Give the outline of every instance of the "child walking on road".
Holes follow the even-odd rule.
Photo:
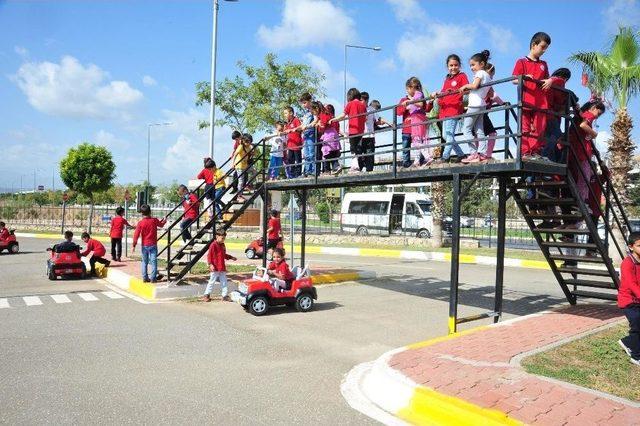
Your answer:
[[[621,273],[617,301],[618,305],[623,311],[629,323],[629,334],[618,341],[620,345],[630,357],[631,362],[640,366],[640,232],[632,232],[629,237],[628,242],[630,253],[623,261],[620,269]]]
[[[226,253],[226,247],[224,243],[226,236],[226,231],[222,229],[218,229],[216,232],[216,239],[210,246],[208,254],[208,261],[210,273],[210,277],[204,294],[201,300],[205,302],[211,302],[211,293],[216,282],[220,282],[223,301],[229,301],[231,300],[228,295],[228,286],[226,274],[226,260],[231,260],[235,261],[238,259]]]

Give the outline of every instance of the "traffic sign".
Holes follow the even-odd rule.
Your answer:
[[[65,192],[62,194],[62,198],[64,202],[67,202],[69,198],[68,194],[69,193]]]
[[[129,190],[127,190],[129,189],[125,190],[124,197],[126,201],[130,201],[131,197]]]

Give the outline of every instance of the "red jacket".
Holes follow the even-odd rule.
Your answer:
[[[213,265],[215,272],[226,272],[226,267],[225,260],[233,259],[233,256],[226,254],[226,247],[224,243],[219,243],[215,240],[210,246],[207,259],[209,264]]]
[[[154,217],[143,217],[138,223],[135,230],[133,240],[133,247],[135,247],[137,243],[139,236],[142,240],[142,246],[153,246],[157,245],[157,228],[165,226],[166,220],[160,220]]]
[[[199,213],[199,203],[198,198],[194,193],[189,193],[188,198],[183,198],[182,205],[185,212],[184,219],[196,219]]]
[[[110,237],[113,238],[123,238],[123,230],[125,225],[131,227],[131,226],[125,218],[119,215],[117,215],[111,220]]]
[[[9,238],[10,234],[9,235],[9,231],[5,226],[0,232],[0,240],[6,240]]]
[[[91,252],[93,252],[93,257],[103,257],[106,253],[106,249],[102,243],[94,239],[90,239],[86,243],[86,249],[81,254],[81,256],[87,256]]]
[[[640,304],[640,263],[638,263],[632,255],[628,255],[623,261],[620,268],[620,286],[618,290],[617,304],[621,308],[625,308],[633,304]]]
[[[283,260],[280,264],[276,264],[275,261],[270,262],[267,269],[270,271],[278,272],[283,274],[284,278],[285,281],[294,279],[293,273],[290,270],[286,262]]]

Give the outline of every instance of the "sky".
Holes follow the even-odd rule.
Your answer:
[[[208,148],[208,131],[196,129],[198,120],[208,120],[208,109],[195,107],[195,82],[209,80],[211,61],[212,0],[30,1],[0,0],[0,191],[20,187],[31,189],[35,183],[50,188],[63,186],[57,173],[59,162],[68,149],[84,141],[105,146],[113,153],[118,183],[138,183],[146,179],[148,123],[168,122],[172,125],[151,128],[150,178],[153,185],[188,180],[198,172]],[[356,44],[381,47],[380,51],[348,49],[347,84],[367,91],[384,106],[396,103],[404,95],[404,83],[409,76],[418,76],[428,92],[439,89],[446,73],[445,60],[449,53],[458,53],[465,61],[474,53],[489,48],[498,78],[510,76],[515,61],[527,54],[530,37],[539,30],[550,34],[553,42],[544,57],[551,69],[568,66],[575,75],[568,85],[584,102],[590,95],[580,84],[581,68],[566,61],[573,52],[605,49],[619,25],[636,25],[640,20],[640,0],[584,1],[579,2],[529,1],[309,0],[243,0],[231,2],[221,1],[218,25],[217,79],[236,76],[238,59],[258,65],[268,51],[276,53],[279,59],[306,63],[324,75],[325,100],[340,105],[343,98],[344,44]],[[229,128],[215,128],[215,159],[227,159],[231,145]],[[612,115],[608,111],[599,121],[599,144],[607,140]],[[636,122],[635,141],[639,140],[640,107],[638,99],[631,101],[630,111]],[[504,100],[514,99],[515,88],[506,86],[496,89]]]

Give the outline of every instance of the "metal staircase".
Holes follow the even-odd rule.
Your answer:
[[[625,241],[631,228],[626,214],[608,175],[607,169],[594,146],[596,164],[591,163],[592,173],[597,177],[597,191],[589,184],[589,195],[595,199],[604,198],[604,205],[598,202],[587,205],[579,195],[576,180],[586,178],[584,173],[578,166],[576,179],[568,168],[564,176],[535,175],[533,182],[523,180],[510,186],[510,193],[519,208],[567,299],[571,304],[575,304],[579,297],[615,300],[620,280],[609,251],[611,243],[616,247],[610,252],[622,258],[626,255]],[[572,119],[568,121],[565,133],[579,140],[578,149],[585,150],[578,126],[579,109],[574,101],[571,107]],[[561,143],[568,149],[569,163],[576,154],[575,147],[565,140]],[[575,225],[562,229],[556,227],[561,221]],[[525,191],[529,192],[529,196],[524,196]]]
[[[171,285],[178,284],[200,259],[205,256],[211,244],[215,239],[216,230],[221,228],[227,230],[234,224],[243,213],[260,195],[266,175],[266,166],[264,145],[262,141],[253,145],[244,158],[249,156],[249,167],[239,175],[245,178],[243,186],[238,188],[236,193],[231,193],[231,186],[227,186],[221,194],[214,199],[213,208],[215,214],[208,218],[204,226],[198,226],[207,214],[207,209],[201,208],[195,221],[196,231],[192,233],[192,238],[181,247],[173,247],[173,243],[180,242],[182,233],[179,226],[184,217],[184,212],[166,228],[159,240],[166,238],[167,245],[158,254],[158,258],[163,255],[166,259],[166,269],[159,269],[160,273],[166,276]],[[230,164],[229,170],[224,174],[224,180],[233,174],[233,158],[231,158],[219,167],[221,169]],[[223,197],[228,194],[232,195],[222,207],[220,211],[216,211],[215,205],[222,202]],[[205,200],[204,190],[198,198],[201,206]],[[196,188],[197,192],[204,188],[204,181]],[[174,212],[182,206],[180,202],[169,214]],[[262,170],[256,172],[256,165],[262,165]]]

